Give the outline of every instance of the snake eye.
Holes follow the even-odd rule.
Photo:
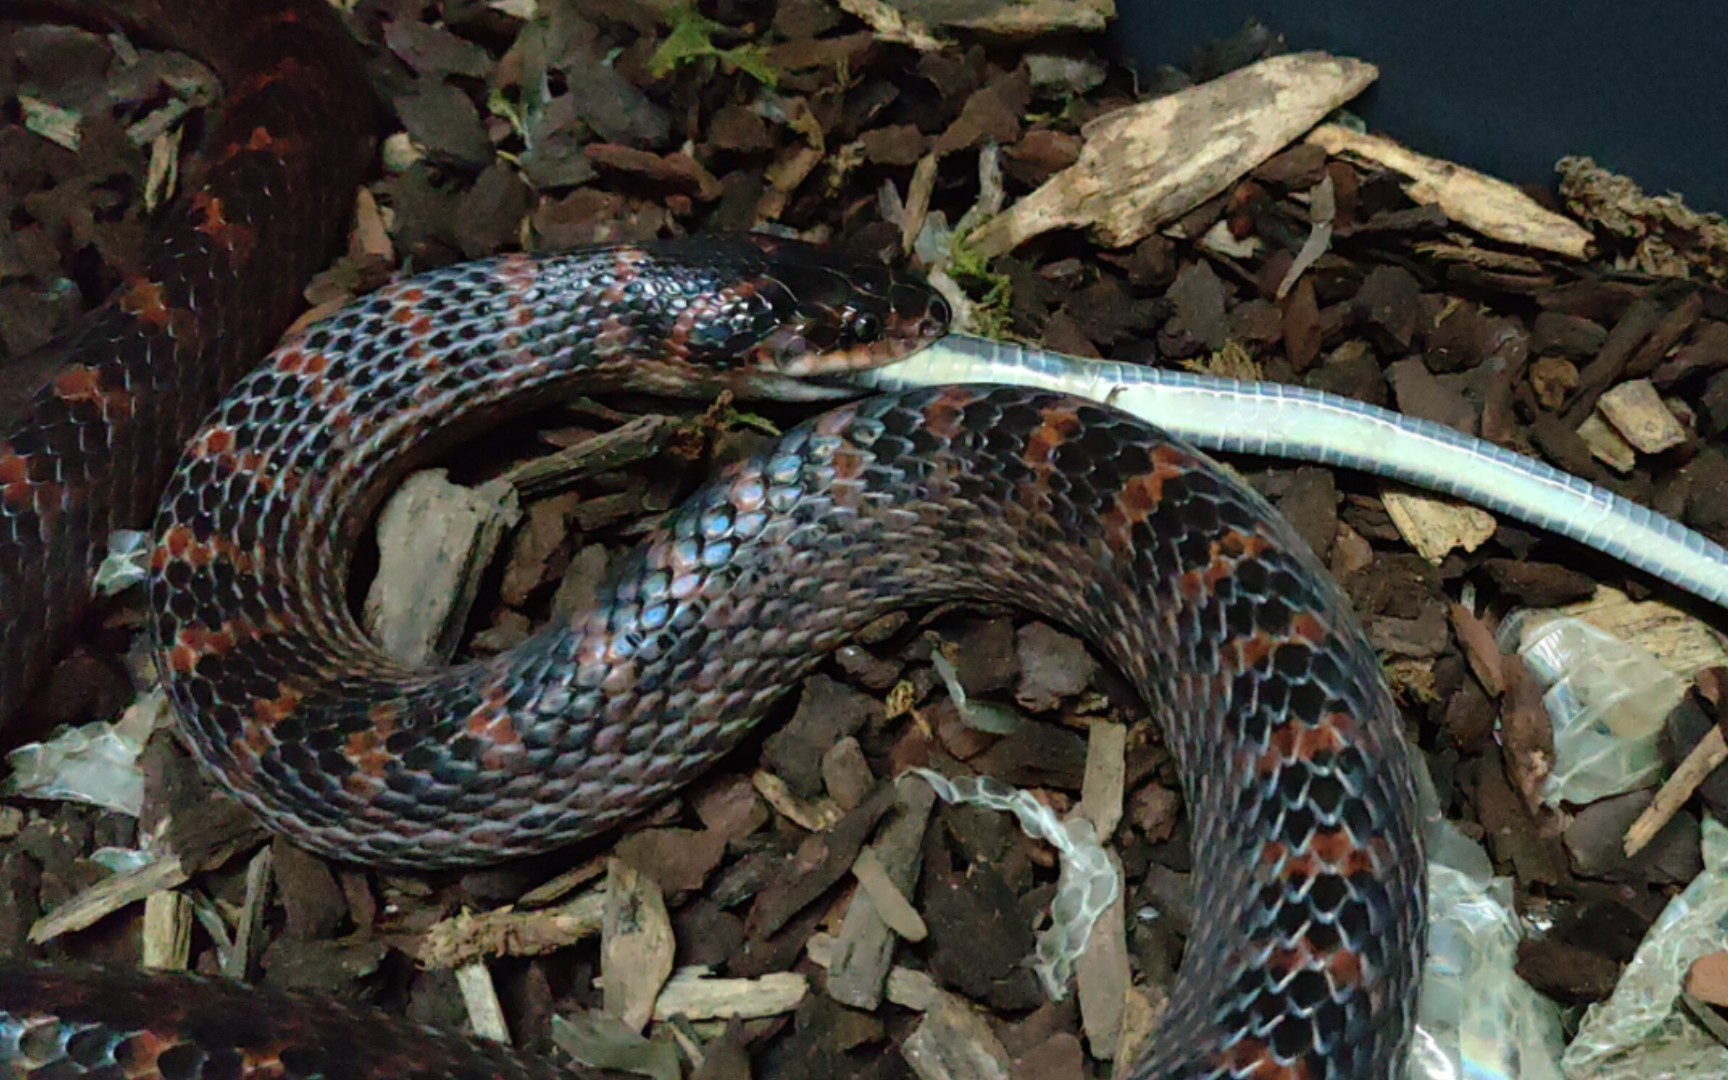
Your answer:
[[[880,337],[882,330],[880,319],[868,313],[858,313],[851,318],[849,329],[854,339],[863,344],[869,344],[875,341]]]

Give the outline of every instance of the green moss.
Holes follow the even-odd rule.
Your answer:
[[[713,35],[726,27],[689,8],[683,8],[674,15],[669,34],[648,60],[648,71],[656,78],[663,78],[681,66],[706,57],[715,57],[724,64],[742,71],[769,88],[777,86],[777,72],[768,64],[766,51],[758,45],[750,44],[723,49],[714,43]]]
[[[991,339],[1007,339],[1011,334],[1012,285],[1007,275],[991,271],[985,258],[966,246],[960,238],[955,239],[952,249],[949,273],[967,292],[974,302],[974,332]]]

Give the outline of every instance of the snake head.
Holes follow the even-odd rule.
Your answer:
[[[754,396],[796,397],[832,395],[819,389],[821,383],[899,360],[946,334],[950,321],[950,307],[921,276],[837,251],[794,241],[755,235],[729,244],[730,268],[714,271],[717,292],[704,304],[706,315],[682,341],[683,360]]]
[[[748,364],[760,370],[798,378],[833,377],[885,365],[917,351],[948,332],[951,314],[947,303],[920,276],[826,249],[776,242],[769,252],[768,273],[762,282],[775,322],[744,355]]]

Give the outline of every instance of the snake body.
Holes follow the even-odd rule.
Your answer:
[[[1411,766],[1376,658],[1338,589],[1295,533],[1260,497],[1185,443],[1110,407],[1036,389],[955,385],[854,401],[794,429],[765,454],[731,467],[672,514],[615,572],[594,603],[501,657],[426,672],[392,662],[366,639],[345,603],[349,554],[391,479],[475,425],[574,388],[821,395],[821,375],[904,356],[942,332],[945,314],[919,281],[791,243],[697,240],[486,260],[404,279],[285,341],[210,412],[211,391],[272,331],[244,314],[265,284],[233,222],[282,249],[313,219],[339,220],[340,195],[307,143],[251,163],[276,177],[266,200],[244,168],[211,170],[205,199],[164,226],[181,251],[47,356],[59,373],[8,429],[0,464],[7,523],[3,630],[9,676],[42,626],[24,608],[56,608],[87,587],[91,555],[162,489],[148,586],[156,657],[188,742],[212,776],[272,827],[313,851],[381,866],[476,865],[557,847],[611,828],[665,799],[729,748],[797,681],[868,622],[899,608],[948,601],[1006,602],[1075,629],[1128,677],[1165,726],[1193,812],[1198,924],[1159,1029],[1134,1077],[1364,1078],[1394,1076],[1408,1046],[1423,937],[1424,884]],[[249,997],[227,983],[17,964],[0,967],[0,1067],[19,1076],[554,1076],[550,1066],[454,1040],[420,1042],[412,1027],[305,1002]],[[302,132],[323,141],[347,103],[308,95],[289,64],[231,102],[225,125],[240,133],[277,84],[327,109]],[[320,4],[285,1],[264,13],[301,45],[336,29]],[[231,162],[283,140],[274,128],[229,143]],[[260,55],[241,49],[224,79],[243,89]],[[155,469],[164,446],[184,447],[176,467]],[[134,467],[117,450],[145,447]]]
[[[893,358],[936,337],[944,323],[918,284],[796,246],[763,241],[697,241],[465,264],[400,281],[282,345],[195,434],[162,502],[149,585],[158,661],[189,741],[216,779],[267,822],[308,849],[369,864],[424,867],[476,864],[557,848],[640,815],[724,754],[787,690],[870,621],[906,606],[965,600],[1011,604],[1076,629],[1119,667],[1164,721],[1195,812],[1198,908],[1206,913],[1142,1076],[1385,1076],[1405,1047],[1420,949],[1422,873],[1410,766],[1379,666],[1334,582],[1265,501],[1198,453],[1119,411],[1063,395],[1011,387],[951,387],[876,396],[823,414],[695,494],[620,567],[592,605],[500,657],[427,672],[401,667],[368,642],[345,604],[346,557],[380,496],[429,432],[576,385],[667,387],[705,379],[769,381]],[[58,1011],[15,1023],[73,1030],[77,1021]],[[713,328],[711,356],[689,345]]]
[[[207,141],[201,173],[161,218],[146,267],[89,317],[36,353],[8,361],[0,385],[0,691],[0,727],[16,716],[91,605],[91,573],[113,530],[145,528],[186,440],[236,380],[258,363],[300,309],[302,285],[335,254],[353,193],[370,160],[374,137],[369,84],[351,39],[321,0],[273,0],[215,5],[179,0],[28,0],[8,17],[40,9],[90,25],[122,27],[177,46],[204,59],[227,90],[226,107]]]

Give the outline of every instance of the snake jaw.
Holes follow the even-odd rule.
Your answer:
[[[882,293],[853,295],[840,309],[820,309],[812,316],[784,320],[745,354],[745,367],[793,379],[841,377],[893,363],[921,350],[947,334],[951,316],[947,304],[925,283],[908,278],[896,280]]]
[[[842,376],[890,364],[917,352],[945,334],[947,321],[928,315],[901,315],[897,313],[887,318],[885,330],[873,340],[862,341],[853,336],[843,335],[831,345],[813,339],[802,326],[784,326],[771,333],[749,354],[748,366],[758,371],[796,379]]]

